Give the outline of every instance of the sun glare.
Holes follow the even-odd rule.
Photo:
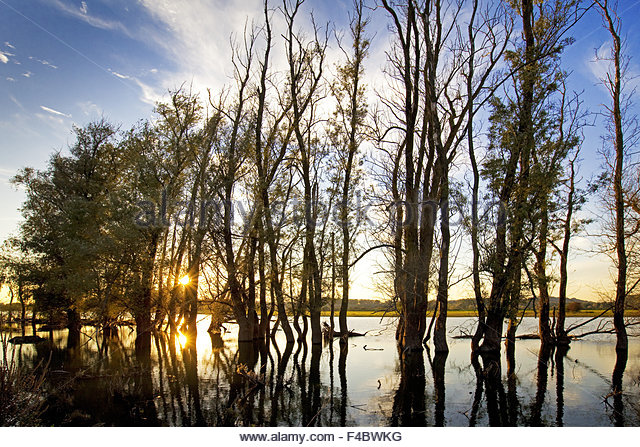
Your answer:
[[[187,336],[181,332],[179,330],[176,336],[178,343],[179,343],[181,348],[184,348],[187,342]]]
[[[179,283],[184,286],[189,284],[190,280],[189,276],[187,274],[179,279]]]

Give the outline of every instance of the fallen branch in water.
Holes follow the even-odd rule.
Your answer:
[[[520,339],[524,340],[531,339],[538,339],[540,338],[539,334],[524,334],[522,335],[516,336],[516,339]]]
[[[600,334],[612,334],[616,333],[615,327],[611,327],[611,321],[606,321],[604,322],[600,322],[595,330],[590,331],[580,334],[571,336],[572,339],[578,339],[589,335]],[[625,328],[640,325],[640,320],[632,322],[625,322]],[[640,336],[640,334],[628,334],[627,337],[636,337]]]
[[[571,326],[565,330],[567,335],[572,331],[589,323],[603,316],[603,315],[614,307],[614,305],[612,305],[606,309],[598,315],[579,324],[574,326]]]
[[[367,348],[367,345],[364,345],[363,348],[366,351],[382,351],[385,349],[381,348]]]

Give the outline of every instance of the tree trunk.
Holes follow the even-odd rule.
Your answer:
[[[255,340],[259,339],[259,328],[256,323],[257,315],[255,307],[256,305],[256,292],[255,269],[255,259],[256,257],[258,240],[256,235],[250,236],[250,243],[249,241],[250,248],[248,256],[246,260],[247,265],[248,289],[247,315],[249,320],[249,331],[253,332],[252,338]]]
[[[504,318],[502,312],[497,312],[490,308],[488,311],[485,326],[483,331],[484,335],[483,342],[480,348],[483,353],[493,353],[498,356],[500,352],[500,345],[502,334]]]
[[[439,279],[437,301],[437,314],[434,332],[434,345],[436,353],[449,352],[446,339],[446,325],[448,298],[449,278],[449,257],[450,239],[449,216],[449,204],[448,200],[449,194],[448,164],[446,154],[441,155],[441,168],[442,172],[441,185],[441,203],[440,207],[441,231],[441,243],[440,258]]]
[[[468,71],[466,80],[468,105],[467,142],[469,157],[472,169],[473,179],[471,205],[471,245],[473,257],[472,266],[473,287],[477,313],[478,313],[478,323],[474,334],[471,341],[471,348],[472,352],[476,352],[483,335],[483,330],[486,317],[485,307],[482,296],[479,268],[480,255],[479,251],[478,232],[479,219],[478,216],[478,206],[480,182],[480,175],[475,153],[475,146],[473,130],[475,111],[473,96],[475,65],[474,54],[475,56],[475,35],[474,22],[477,11],[478,4],[477,0],[474,0],[472,12],[468,28],[468,35],[470,46],[470,55],[468,63]]]
[[[539,238],[539,247],[535,254],[536,258],[535,269],[539,292],[539,334],[542,345],[549,345],[553,343],[553,336],[550,325],[550,301],[546,271],[546,253],[548,233],[548,213],[546,205],[548,199],[545,197],[543,201],[542,217],[540,223]]]
[[[331,270],[332,274],[331,291],[330,316],[330,332],[329,336],[331,341],[333,340],[333,335],[335,327],[334,317],[335,311],[335,303],[336,281],[335,256],[335,234],[333,233],[331,234],[332,266]]]
[[[141,345],[142,349],[150,348],[151,341],[150,334],[152,329],[151,314],[152,294],[155,260],[160,234],[159,230],[153,228],[149,237],[149,241],[143,264],[141,278],[141,292],[140,301],[137,307],[135,316],[137,335],[140,340],[135,342]]]
[[[82,325],[79,313],[74,309],[67,309],[67,326],[68,330],[67,347],[69,348],[73,348],[77,347],[80,341],[81,329]]]
[[[18,297],[20,302],[21,308],[21,333],[23,337],[26,335],[26,301],[22,284],[19,284],[18,291]]]
[[[259,234],[260,235],[258,243],[258,261],[259,279],[260,285],[259,290],[260,316],[259,337],[262,339],[268,339],[270,323],[270,317],[266,300],[267,285],[266,281],[265,266],[264,237],[261,224]]]
[[[32,326],[32,331],[33,335],[36,335],[36,304],[34,301],[32,309],[32,316],[31,320]]]
[[[517,315],[512,315],[509,319],[505,336],[505,344],[507,355],[515,353],[516,334],[518,326]]]
[[[559,302],[558,317],[556,327],[556,340],[559,345],[568,345],[570,341],[565,328],[566,314],[567,287],[568,281],[568,256],[570,247],[571,231],[571,224],[574,205],[575,183],[575,159],[571,161],[570,168],[571,171],[570,176],[569,193],[567,201],[567,212],[563,226],[564,236],[562,248],[560,255],[560,271],[559,294]]]
[[[609,18],[609,28],[614,40],[614,49],[613,54],[615,73],[612,87],[613,103],[613,117],[615,129],[615,161],[614,184],[615,206],[616,252],[617,252],[618,270],[615,302],[613,316],[617,339],[616,346],[616,351],[626,351],[628,347],[628,338],[624,321],[627,273],[627,258],[625,246],[625,227],[624,204],[623,176],[624,170],[624,146],[621,101],[622,90],[621,85],[621,40]]]
[[[196,253],[193,258],[189,270],[189,284],[186,285],[185,290],[186,313],[185,320],[187,327],[187,331],[190,337],[195,340],[197,333],[198,298],[199,281],[200,271],[200,258],[199,249],[196,249]]]
[[[602,80],[611,95],[612,105],[606,109],[610,112],[611,124],[613,128],[613,140],[615,155],[613,178],[615,225],[615,241],[617,261],[617,272],[616,291],[613,315],[613,321],[617,339],[616,344],[616,351],[628,351],[628,338],[624,321],[625,301],[627,292],[626,288],[627,276],[627,257],[625,245],[624,187],[623,183],[625,147],[623,120],[621,105],[623,98],[622,79],[624,64],[622,52],[622,41],[619,33],[620,29],[620,20],[614,7],[606,1],[595,1],[605,22],[605,26],[608,30],[613,40],[612,55],[606,59],[607,63],[612,61],[614,65],[614,74],[608,72]]]

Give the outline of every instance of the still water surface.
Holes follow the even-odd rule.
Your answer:
[[[50,341],[33,345],[9,346],[7,354],[26,367],[49,362],[46,385],[49,396],[42,417],[44,425],[191,426],[388,426],[392,425],[463,426],[511,425],[582,426],[640,425],[640,338],[631,338],[628,359],[623,372],[621,393],[612,393],[612,376],[616,360],[615,337],[609,334],[592,336],[573,342],[568,353],[552,352],[547,360],[539,361],[539,340],[518,340],[514,360],[508,362],[503,352],[498,384],[485,382],[483,372],[471,365],[469,339],[449,338],[450,354],[444,359],[426,351],[406,367],[402,368],[394,338],[395,320],[390,318],[350,318],[350,328],[368,335],[349,339],[348,350],[341,350],[338,342],[320,347],[298,344],[287,347],[281,332],[268,350],[237,343],[236,327],[228,325],[229,332],[214,337],[207,333],[208,321],[203,315],[195,345],[181,336],[171,337],[165,333],[153,339],[149,357],[136,355],[134,330],[121,327],[117,338],[104,339],[91,327],[84,327],[81,343],[74,349],[67,348],[66,331],[49,332]],[[460,333],[460,328],[472,328],[474,323],[471,318],[448,318],[447,323],[452,336]],[[525,317],[517,333],[536,333],[537,320]],[[595,322],[582,328],[587,331],[598,326]],[[568,326],[580,320],[568,318]]]

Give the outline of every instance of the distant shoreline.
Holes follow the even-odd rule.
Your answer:
[[[396,317],[399,315],[394,311],[390,312],[378,311],[348,311],[347,317]],[[566,312],[566,317],[583,317],[588,318],[597,316],[602,313],[604,309],[598,310],[590,309],[577,312]],[[477,315],[476,311],[462,310],[451,310],[446,314],[450,317],[476,317]],[[640,317],[640,310],[631,309],[625,311],[625,317]],[[535,317],[533,310],[528,310],[524,312],[526,317]],[[329,311],[322,311],[321,315],[325,317],[331,316]],[[607,311],[602,317],[612,317],[612,311]],[[431,317],[434,312],[431,311],[426,314]],[[335,317],[337,318],[339,312],[335,312]]]

